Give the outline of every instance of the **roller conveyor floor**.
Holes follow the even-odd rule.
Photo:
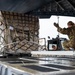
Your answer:
[[[75,75],[75,57],[55,57],[49,56],[51,57],[23,57],[19,58],[21,57],[17,58],[0,58],[0,72],[3,73],[1,72],[6,72],[7,74],[8,75],[12,75],[12,74],[16,75],[20,74],[25,75],[39,75],[37,74],[42,75]],[[8,68],[8,71],[10,71],[10,72],[2,71],[3,68],[2,67]],[[8,74],[9,73],[11,74]]]

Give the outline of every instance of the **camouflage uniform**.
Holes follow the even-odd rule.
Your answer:
[[[65,41],[64,43],[63,41],[63,45],[65,49],[66,50],[70,50],[70,48],[74,48],[75,50],[75,26],[73,26],[69,28],[65,28],[57,27],[57,31],[63,34],[69,35],[68,36],[70,40]]]

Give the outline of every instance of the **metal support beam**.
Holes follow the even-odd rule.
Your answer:
[[[63,10],[65,9],[58,3],[60,2],[55,1],[58,6]]]
[[[30,14],[39,16],[40,19],[40,15],[42,17],[46,15],[49,17],[52,15],[56,15],[60,16],[64,15],[62,16],[73,16],[74,18],[75,14],[75,11],[73,10],[74,11],[70,10],[66,10],[62,11],[51,11],[41,12],[35,11],[30,13]],[[44,13],[46,14],[43,14]]]
[[[75,8],[72,3],[68,0],[67,0],[69,4],[73,7],[73,10],[75,10]]]

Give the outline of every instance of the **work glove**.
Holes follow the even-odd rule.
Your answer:
[[[59,28],[59,25],[56,23],[54,23],[54,26],[57,28]]]

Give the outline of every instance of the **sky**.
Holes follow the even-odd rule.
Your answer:
[[[57,32],[56,26],[55,28],[53,24],[54,22],[58,23],[59,21],[59,26],[63,28],[65,28],[63,27],[67,28],[67,22],[69,21],[73,21],[75,24],[75,17],[66,16],[57,16],[53,15],[49,18],[45,19],[39,19],[39,27],[40,25],[39,34],[39,38],[46,38],[47,41],[49,35],[51,39],[53,38],[57,38],[55,37],[59,34],[59,36],[63,38],[67,38],[68,40],[68,36],[66,35],[61,34]],[[57,18],[59,17],[59,19]]]

